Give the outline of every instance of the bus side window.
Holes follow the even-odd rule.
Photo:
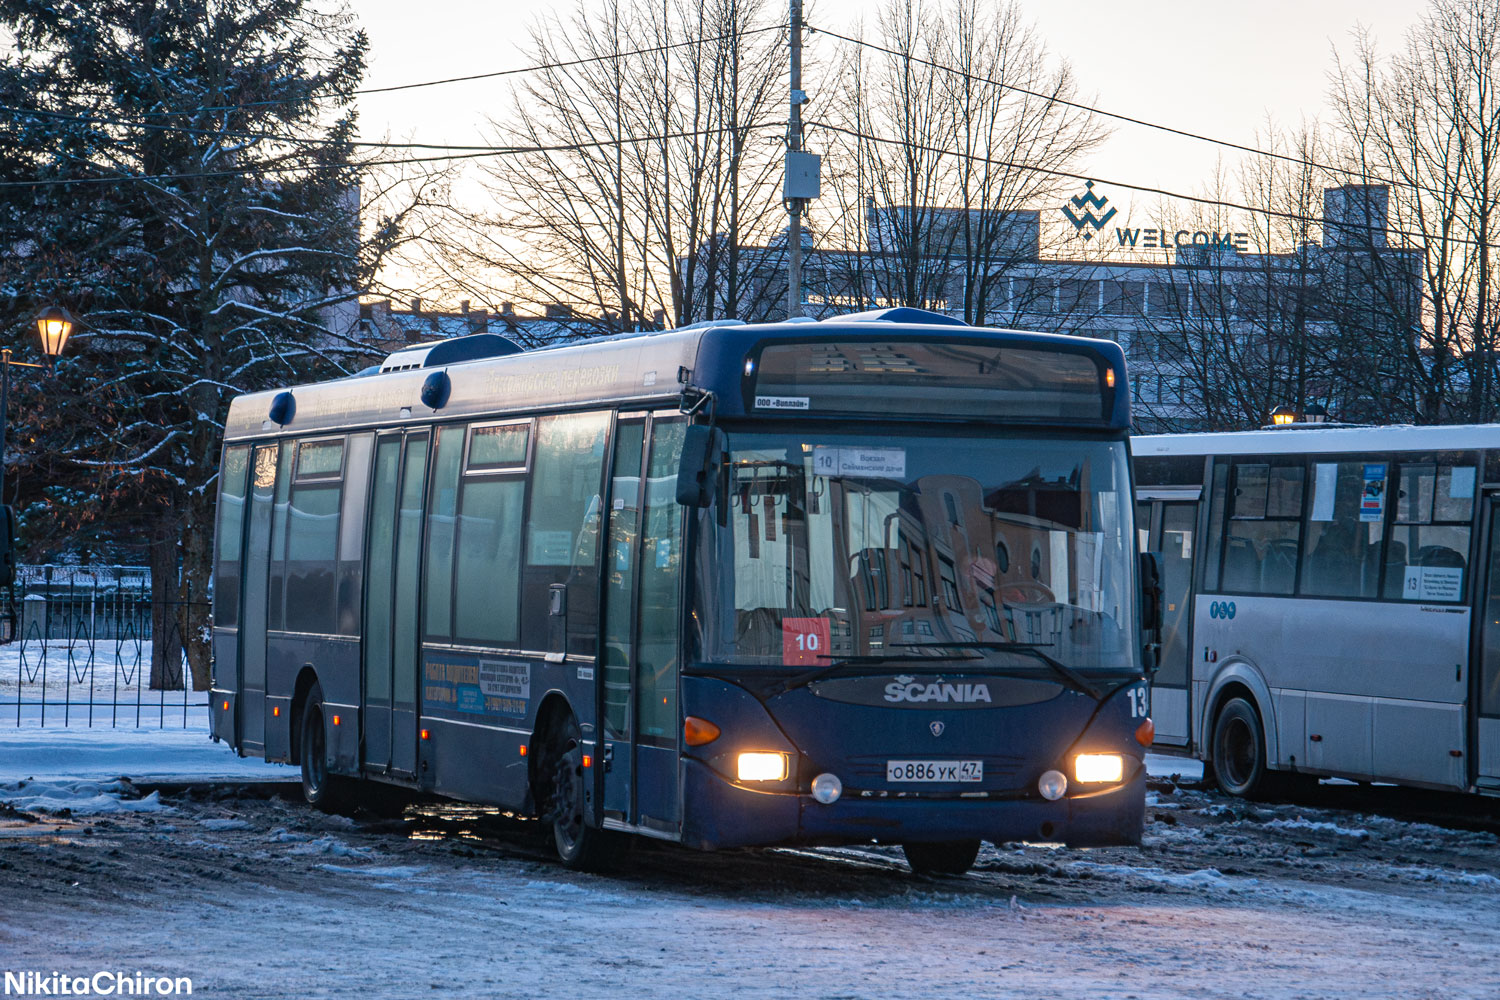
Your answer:
[[[454,640],[464,643],[515,646],[519,640],[519,610],[521,547],[524,524],[525,479],[531,427],[530,420],[499,425],[475,425],[470,428],[467,459],[459,497],[454,586]]]
[[[288,631],[328,634],[337,630],[337,563],[344,442],[342,438],[301,442],[283,454],[296,453],[296,466],[286,510],[285,627]]]
[[[249,445],[238,445],[226,449],[221,478],[221,493],[219,501],[217,534],[218,562],[215,572],[214,595],[214,625],[223,628],[236,628],[239,618],[242,537],[247,488]]]
[[[1297,569],[1305,466],[1302,461],[1260,459],[1235,463],[1233,500],[1224,556],[1222,585],[1226,591],[1272,595],[1289,595],[1293,592]]]
[[[534,471],[531,477],[522,597],[523,647],[534,650],[549,649],[549,589],[553,584],[566,583],[567,652],[592,653],[597,639],[597,560],[601,522],[601,493],[609,413],[600,411],[544,417],[537,419]]]
[[[270,540],[268,613],[266,628],[271,631],[285,630],[285,589],[289,498],[293,459],[297,448],[289,442],[281,446],[276,476]]]
[[[1214,461],[1210,494],[1209,522],[1206,538],[1207,547],[1203,561],[1203,577],[1200,589],[1205,592],[1217,592],[1220,587],[1220,560],[1223,544],[1228,473],[1228,463],[1223,460]]]
[[[339,539],[337,634],[355,636],[360,635],[361,599],[363,582],[365,515],[369,492],[373,435],[369,432],[351,435],[347,460]]]
[[[442,641],[452,639],[454,553],[460,469],[467,429],[463,426],[446,426],[438,429],[436,447],[427,512],[427,540],[425,584],[426,603],[425,630],[427,639]]]
[[[1313,463],[1312,501],[1308,506],[1307,538],[1302,567],[1301,594],[1313,596],[1355,597],[1372,598],[1378,596],[1377,583],[1384,559],[1383,526],[1389,482],[1389,463],[1382,460],[1363,460]]]
[[[1453,462],[1413,462],[1400,464],[1396,478],[1395,517],[1386,561],[1382,597],[1391,600],[1417,600],[1427,602],[1457,602],[1466,598],[1465,581],[1478,465],[1472,454]]]

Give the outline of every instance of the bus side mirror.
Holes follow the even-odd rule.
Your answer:
[[[1144,552],[1139,554],[1139,570],[1141,597],[1141,617],[1143,633],[1144,654],[1143,659],[1148,670],[1155,670],[1158,664],[1157,652],[1160,642],[1164,619],[1162,572],[1162,562],[1160,552]]]
[[[17,543],[16,520],[14,511],[8,504],[0,508],[0,586],[9,587],[14,584],[17,573]]]
[[[717,477],[717,468],[714,460],[715,434],[713,428],[703,425],[692,425],[685,429],[676,484],[676,499],[679,504],[689,507],[707,507],[711,503],[714,483]]]

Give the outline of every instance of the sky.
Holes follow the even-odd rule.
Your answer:
[[[1079,99],[1101,109],[1251,146],[1268,117],[1289,128],[1316,117],[1327,118],[1326,97],[1334,50],[1350,53],[1354,27],[1363,23],[1386,53],[1396,49],[1427,6],[1424,0],[1257,0],[1234,4],[1223,0],[1021,0],[1022,11],[1034,21],[1052,54],[1069,62],[1077,78]],[[559,7],[544,0],[349,0],[371,38],[367,87],[380,87],[526,66],[526,25]],[[1115,181],[1193,193],[1204,192],[1219,162],[1232,169],[1242,154],[1208,143],[1169,135],[1143,127],[1121,124],[1081,171],[1100,180],[1096,188],[1134,225],[1152,225],[1144,210],[1158,199],[1142,195],[1133,217],[1130,192],[1109,183]],[[419,142],[477,143],[487,114],[503,110],[510,80],[501,78],[361,97],[361,124],[365,138],[412,137]],[[808,0],[807,21],[844,32],[876,6],[854,0]],[[803,87],[816,101],[820,80],[809,74]]]

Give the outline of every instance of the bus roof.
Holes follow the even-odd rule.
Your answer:
[[[1124,356],[1118,344],[1109,341],[1012,330],[968,327],[945,316],[913,309],[894,309],[818,321],[798,320],[767,324],[697,324],[687,328],[608,336],[500,356],[344,378],[318,384],[246,394],[232,401],[224,435],[230,440],[284,433],[312,433],[367,426],[430,422],[436,416],[462,418],[501,412],[571,407],[597,403],[651,406],[680,396],[680,376],[693,387],[715,393],[719,417],[745,416],[745,360],[765,344],[834,340],[842,337],[903,342],[993,341],[1060,353],[1087,354],[1118,373],[1112,413],[1093,425],[1125,430],[1129,425]],[[451,381],[447,399],[438,410],[422,403],[422,386],[439,371]],[[270,418],[274,400],[283,398],[280,423]],[[754,416],[774,419],[775,415],[757,411]]]
[[[1409,451],[1426,452],[1500,448],[1500,424],[1472,425],[1397,425],[1354,427],[1295,427],[1239,432],[1214,432],[1136,436],[1132,440],[1132,452],[1137,457],[1164,456],[1306,454],[1323,454]]]

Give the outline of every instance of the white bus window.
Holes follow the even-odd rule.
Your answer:
[[[1318,463],[1307,531],[1300,592],[1307,595],[1342,597],[1375,597],[1383,561],[1382,526],[1387,465],[1377,462]]]
[[[1384,598],[1428,602],[1458,602],[1464,600],[1476,466],[1429,463],[1403,464],[1400,474],[1400,491],[1397,502],[1397,523],[1393,528],[1385,565]]]
[[[1305,465],[1243,462],[1235,466],[1234,506],[1225,542],[1222,584],[1224,590],[1241,593],[1285,596],[1293,594],[1297,571]]]

